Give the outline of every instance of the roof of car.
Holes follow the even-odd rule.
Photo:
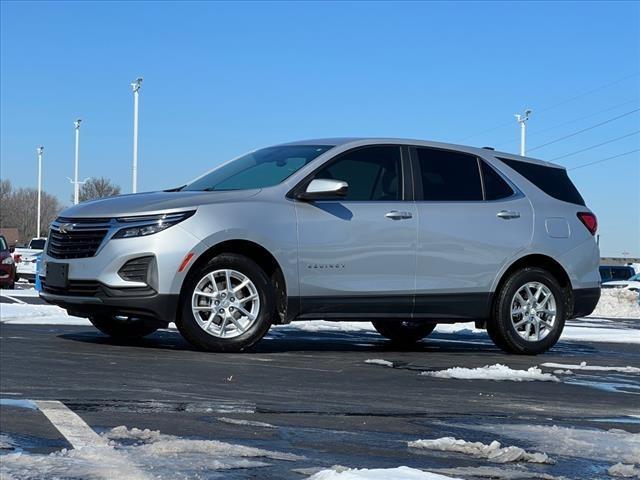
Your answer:
[[[332,138],[321,138],[304,140],[285,143],[281,145],[317,145],[346,146],[350,144],[357,146],[369,144],[394,144],[424,146],[436,148],[456,150],[481,156],[489,155],[499,157],[559,168],[564,168],[566,167],[542,160],[529,157],[524,157],[510,153],[496,151],[492,149],[440,142],[401,138],[369,137],[336,137]]]

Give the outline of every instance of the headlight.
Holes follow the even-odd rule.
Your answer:
[[[192,216],[196,210],[184,212],[162,214],[156,215],[138,216],[117,218],[116,220],[121,223],[131,223],[136,224],[129,227],[124,227],[117,231],[113,238],[128,238],[151,235],[162,231]]]
[[[9,257],[4,258],[1,263],[7,265],[5,264],[10,264],[8,265],[15,263],[12,257],[11,256],[7,256]]]

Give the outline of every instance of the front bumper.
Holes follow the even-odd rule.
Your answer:
[[[178,294],[160,294],[150,288],[112,288],[102,284],[88,285],[86,284],[74,290],[73,294],[58,291],[47,287],[44,281],[40,297],[47,302],[65,308],[70,315],[82,317],[88,317],[95,314],[104,314],[128,316],[134,316],[151,320],[164,324],[175,321],[179,298]]]

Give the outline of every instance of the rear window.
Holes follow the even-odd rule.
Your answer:
[[[498,158],[503,162],[523,176],[547,194],[556,199],[567,202],[584,206],[585,202],[580,194],[569,178],[565,169],[552,167],[514,160],[503,158]]]
[[[32,249],[43,250],[46,242],[44,239],[35,239],[30,242],[29,247],[30,248]]]

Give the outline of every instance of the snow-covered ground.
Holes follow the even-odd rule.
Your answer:
[[[637,302],[637,295],[632,292],[606,289],[602,291],[601,299],[595,311],[591,316],[568,321],[564,329],[561,341],[628,343],[640,344],[640,307]],[[91,325],[88,320],[67,315],[66,311],[53,305],[38,305],[1,303],[0,308],[0,322],[5,323],[29,324],[86,325]],[[276,335],[291,330],[319,333],[326,332],[376,332],[370,322],[349,322],[303,321],[273,328],[269,334]],[[435,331],[444,334],[472,334],[486,337],[486,330],[475,329],[474,323],[458,323],[456,324],[439,324]],[[0,294],[20,300],[20,298],[37,296],[37,292],[31,288],[26,290],[1,290]],[[630,326],[628,320],[639,320],[637,325]],[[618,318],[626,321],[615,320]]]
[[[69,450],[65,449],[48,455],[28,454],[22,452],[5,454],[0,462],[0,478],[9,480],[33,477],[35,471],[38,478],[69,478],[139,480],[189,478],[201,478],[202,473],[221,470],[257,468],[267,466],[272,461],[294,462],[305,458],[296,455],[210,440],[189,439],[163,434],[157,431],[120,426],[103,433],[102,438],[107,442],[102,445],[90,446]]]
[[[408,467],[403,467],[384,469],[353,469],[335,466],[331,469],[319,471],[307,479],[310,480],[461,480],[461,479],[428,472]]]

